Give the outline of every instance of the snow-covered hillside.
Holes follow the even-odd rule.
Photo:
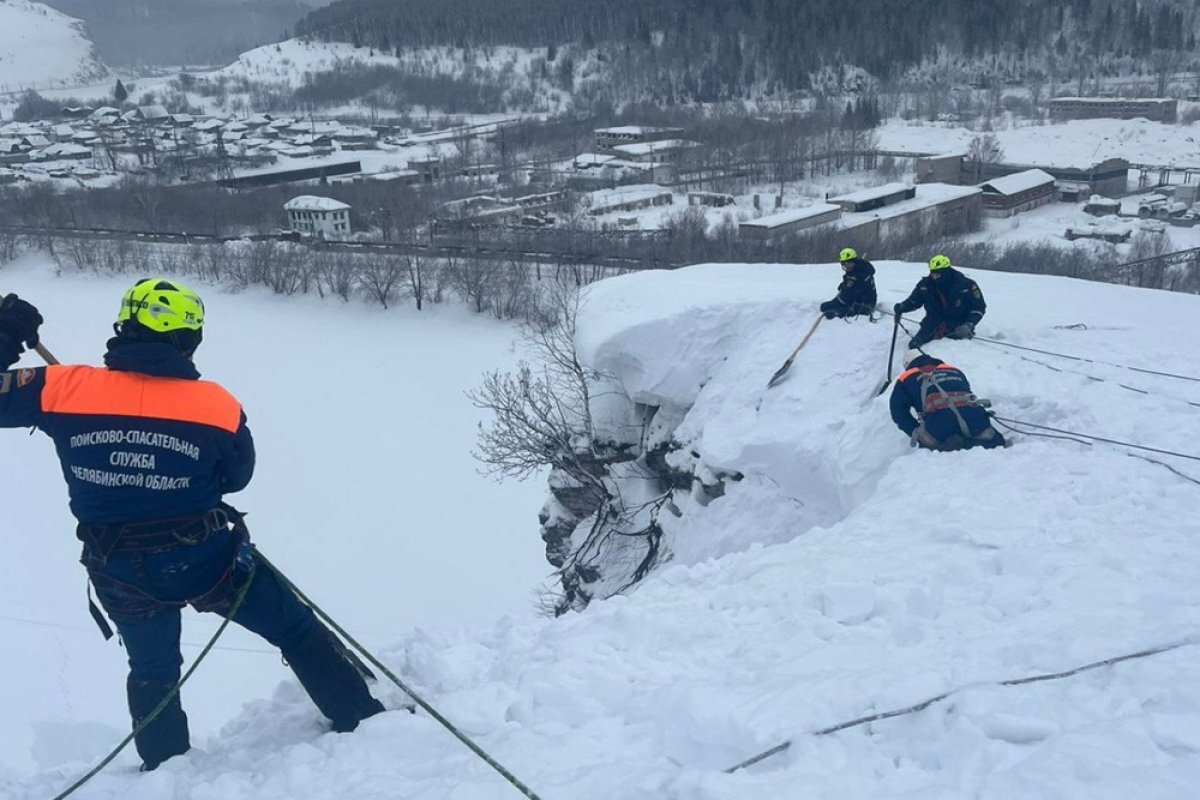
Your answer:
[[[738,471],[743,477],[706,505],[684,491],[675,498],[680,517],[664,521],[672,561],[632,592],[555,620],[508,618],[472,634],[446,626],[398,637],[383,658],[545,800],[732,800],[803,797],[836,798],[1186,800],[1200,783],[1200,552],[1194,545],[1200,486],[1116,448],[1018,436],[1009,450],[947,454],[914,451],[887,418],[886,397],[870,398],[887,365],[889,324],[824,322],[781,386],[766,392],[765,381],[794,347],[837,282],[837,267],[727,265],[631,275],[595,285],[587,296],[578,338],[582,358],[612,374],[619,401],[658,405],[689,467]],[[254,701],[216,736],[196,737],[201,750],[144,777],[131,774],[132,755],[86,787],[88,798],[322,799],[334,796],[498,800],[520,796],[425,715],[385,714],[348,736],[324,735],[296,684],[286,681],[270,700]],[[1200,375],[1200,298],[1051,278],[978,272],[990,309],[979,333],[997,340],[1188,375]],[[1200,450],[1195,383],[1025,353],[974,340],[930,348],[961,367],[1002,415],[1169,449]],[[41,742],[40,774],[15,773],[0,788],[4,800],[50,797],[111,742],[67,707]],[[1056,680],[1001,687],[998,681],[1056,672],[1163,644],[1177,649]],[[879,263],[880,301],[899,300],[923,272],[917,264]],[[811,733],[869,714],[910,706],[950,691],[952,695],[917,712],[817,737]],[[35,658],[5,662],[6,683],[38,680],[56,664],[48,647]],[[17,482],[15,497],[38,496],[51,468],[46,455]],[[790,750],[734,775],[722,770],[788,738]],[[265,397],[276,375],[237,372],[236,390]],[[190,699],[243,693],[237,685],[191,689]],[[484,532],[442,525],[469,550]],[[343,334],[324,313],[305,322],[316,333]],[[48,525],[17,505],[21,527]],[[1195,463],[1161,457],[1197,478]],[[74,674],[78,693],[100,677]],[[345,581],[345,568],[330,568],[324,580]],[[296,516],[297,540],[315,532]],[[407,501],[419,508],[432,500],[415,493]],[[271,546],[294,557],[283,537]],[[9,434],[26,455],[29,439]],[[123,723],[114,710],[109,735]]]
[[[1026,123],[998,129],[993,132],[1002,149],[1004,162],[1071,167],[1088,167],[1106,159],[1121,158],[1137,164],[1188,166],[1200,160],[1200,128],[1195,124],[1167,124],[1140,118],[1131,120],[1104,119],[1072,120],[1049,125]],[[971,140],[983,134],[952,123],[908,122],[890,120],[878,129],[880,148],[912,152],[967,153]]]
[[[0,4],[0,92],[13,92],[28,89],[38,90],[84,84],[105,79],[109,70],[99,59],[82,23],[41,3],[30,0],[3,0]]]

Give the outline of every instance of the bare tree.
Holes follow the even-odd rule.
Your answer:
[[[1155,78],[1155,97],[1165,97],[1169,83],[1179,65],[1181,54],[1175,51],[1160,48],[1153,51],[1149,59],[1149,66]]]
[[[402,284],[406,275],[406,267],[401,257],[392,255],[370,256],[359,259],[356,277],[358,286],[369,299],[380,304],[385,310],[397,295],[397,290]]]
[[[493,299],[502,266],[500,261],[483,258],[458,258],[449,263],[445,269],[451,288],[478,313],[487,311]]]
[[[411,296],[418,311],[422,310],[428,294],[427,280],[429,269],[437,267],[434,262],[421,252],[413,251],[403,256],[404,270],[408,285],[408,292]]]
[[[595,483],[596,475],[580,468],[580,456],[593,454],[594,431],[591,409],[592,386],[598,376],[579,362],[573,345],[579,308],[578,293],[560,283],[551,302],[556,317],[551,323],[526,327],[522,338],[538,362],[537,368],[522,360],[515,372],[494,371],[486,374],[482,385],[467,394],[475,406],[493,414],[493,420],[487,426],[481,423],[475,457],[494,475],[522,479],[547,466],[564,469],[581,481]]]
[[[995,134],[990,132],[973,138],[968,146],[967,163],[971,168],[974,182],[978,183],[984,180],[984,174],[986,166],[1000,163],[1004,157],[1003,151]]]
[[[313,265],[315,287],[320,297],[324,297],[327,293],[338,297],[344,301],[348,301],[354,287],[354,270],[351,256],[343,252],[322,250],[315,253]]]

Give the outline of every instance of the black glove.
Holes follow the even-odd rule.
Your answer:
[[[893,315],[898,318],[903,314],[903,312],[900,304],[898,303],[893,306]]]
[[[837,315],[835,311],[831,309],[823,311],[823,315],[825,319],[830,320],[836,317]]]
[[[964,323],[957,326],[953,331],[953,338],[964,339],[970,339],[974,337],[974,325],[970,323]]]
[[[25,345],[30,348],[36,347],[39,342],[38,328],[44,322],[43,318],[35,306],[28,302],[19,298],[16,294],[9,294],[0,301],[0,331],[9,335],[16,343]]]
[[[20,360],[22,348],[19,342],[15,339],[5,334],[0,333],[0,372],[6,371],[14,364]]]

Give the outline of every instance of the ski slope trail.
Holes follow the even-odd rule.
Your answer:
[[[748,797],[913,798],[948,800],[1191,798],[1200,780],[1200,554],[1195,544],[1200,486],[1120,448],[1014,435],[1011,449],[943,454],[912,450],[888,417],[887,396],[869,397],[885,374],[890,323],[823,322],[783,383],[768,391],[765,382],[795,346],[838,281],[837,266],[707,265],[614,278],[589,289],[577,339],[582,360],[609,373],[619,401],[656,405],[689,467],[741,473],[707,506],[685,494],[676,498],[680,516],[664,521],[667,563],[631,592],[554,620],[510,616],[490,625],[399,631],[380,656],[438,709],[546,800],[741,800]],[[270,697],[252,700],[216,734],[196,738],[197,750],[141,777],[129,755],[78,793],[80,798],[394,798],[496,800],[521,796],[426,716],[395,712],[372,718],[353,735],[329,734],[294,681],[284,680]],[[960,367],[1003,416],[1182,452],[1200,452],[1199,384],[1055,359],[977,342],[935,343],[929,351]],[[1200,377],[1200,298],[1053,278],[974,272],[990,304],[979,334],[1002,342]],[[76,731],[88,746],[55,750],[42,738],[41,767],[0,784],[3,800],[51,797],[105,751],[101,735]],[[925,272],[918,265],[877,262],[880,301],[890,308]],[[998,682],[1051,673],[1169,643],[1176,649],[1055,680],[1006,687]],[[817,737],[812,732],[947,693],[951,696],[914,713]],[[790,750],[732,775],[723,770],[787,739]],[[1200,463],[1162,457],[1180,472],[1200,479]],[[17,681],[37,663],[5,666]],[[398,691],[380,689],[386,704],[399,705]],[[67,719],[53,729],[65,740],[73,730]]]

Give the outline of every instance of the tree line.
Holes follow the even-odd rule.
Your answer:
[[[546,49],[546,63],[553,67],[584,54],[633,74],[649,98],[664,101],[712,101],[743,96],[751,89],[772,92],[816,89],[813,78],[832,66],[840,82],[854,82],[853,66],[882,81],[900,80],[911,67],[963,58],[980,62],[999,55],[1009,57],[1003,69],[1046,69],[1050,60],[1096,63],[1117,58],[1146,59],[1159,50],[1181,54],[1195,50],[1197,5],[1171,0],[999,0],[966,3],[959,0],[804,0],[659,0],[651,4],[636,0],[444,0],[434,5],[421,0],[344,0],[311,13],[296,26],[296,34],[388,51],[449,45],[467,52],[503,44]]]

